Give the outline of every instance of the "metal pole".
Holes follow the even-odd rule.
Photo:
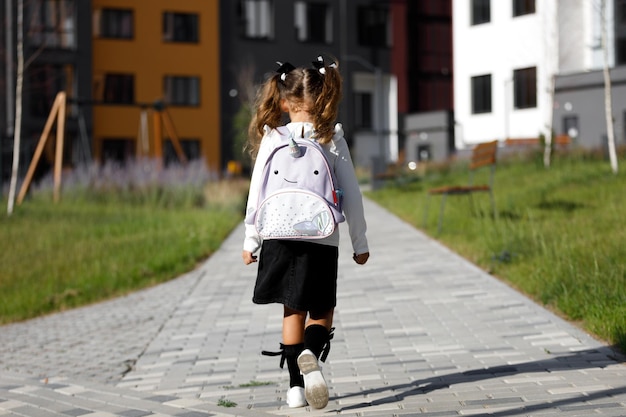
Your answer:
[[[387,157],[387,147],[385,143],[383,132],[384,119],[383,92],[383,87],[382,72],[380,68],[376,67],[375,70],[375,76],[376,102],[377,124],[376,129],[380,155],[382,165],[385,166],[388,160]]]

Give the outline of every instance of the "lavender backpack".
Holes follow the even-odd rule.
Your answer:
[[[272,151],[263,169],[259,198],[256,211],[249,213],[246,218],[246,223],[254,224],[260,236],[264,239],[296,239],[301,238],[312,239],[323,238],[332,234],[337,224],[345,220],[341,208],[341,190],[337,189],[334,172],[321,146],[313,140],[295,139],[292,134],[286,135],[275,128],[270,134],[279,134],[281,138],[280,144]]]

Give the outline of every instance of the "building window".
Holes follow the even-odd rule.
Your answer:
[[[119,104],[130,104],[134,103],[134,76],[131,74],[116,74],[110,73],[105,75],[104,80],[104,90],[102,99],[104,103]]]
[[[626,64],[626,38],[621,38],[617,39],[617,48],[616,55],[617,65],[621,65]]]
[[[418,145],[417,146],[417,159],[419,162],[428,161],[432,160],[432,152],[431,145],[429,144],[420,144]]]
[[[360,93],[355,93],[354,109],[355,127],[362,129],[369,129],[373,128],[373,122],[372,124],[373,114],[373,105],[372,94],[368,92],[362,92]]]
[[[94,25],[94,33],[95,37],[121,39],[132,39],[134,35],[133,11],[129,9],[116,9],[105,8],[94,10],[94,17],[93,21]]]
[[[490,0],[471,0],[471,24],[476,25],[490,22]]]
[[[325,3],[317,3],[301,1],[294,2],[295,18],[295,25],[298,40],[302,42],[332,43],[332,15],[331,7]]]
[[[71,96],[73,91],[74,75],[74,67],[69,64],[39,64],[34,63],[26,70],[28,71],[30,111],[31,115],[35,117],[47,117],[51,110],[55,99],[59,91],[64,91]]]
[[[272,39],[274,34],[273,29],[273,2],[270,0],[240,0],[238,4],[238,12],[242,30],[242,36],[246,38],[261,39]]]
[[[74,0],[37,0],[32,6],[32,16],[30,17],[28,34],[30,42],[35,46],[53,48],[74,49],[76,46],[76,12]]]
[[[179,142],[183,152],[186,157],[188,161],[200,159],[202,157],[201,153],[200,140],[196,139],[180,139]],[[168,166],[172,164],[180,164],[181,162],[171,140],[164,140],[164,155],[165,165]]]
[[[165,12],[163,15],[163,40],[169,42],[180,42],[197,43],[199,39],[198,33],[199,33],[198,15],[193,13],[181,13]]]
[[[514,86],[514,108],[517,109],[533,108],[537,106],[537,97],[536,68],[534,67],[516,70],[515,69],[513,78]]]
[[[472,114],[489,113],[492,111],[492,102],[491,95],[492,97],[491,75],[476,76],[471,78],[472,110]]]
[[[579,119],[577,115],[563,116],[563,128],[562,133],[567,135],[571,138],[576,138],[579,133]]]
[[[392,43],[390,16],[388,7],[380,6],[359,7],[358,12],[358,43],[363,46],[380,47],[389,47]]]
[[[199,106],[200,102],[200,77],[184,76],[166,76],[164,80],[164,99],[167,104],[179,106]]]
[[[513,17],[529,14],[535,14],[535,0],[513,0]]]

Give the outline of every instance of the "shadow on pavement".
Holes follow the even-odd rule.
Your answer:
[[[540,372],[548,372],[585,369],[601,369],[610,365],[626,363],[626,357],[617,350],[611,347],[585,350],[545,360],[509,365],[496,366],[449,374],[418,380],[412,383],[388,386],[335,397],[332,399],[336,400],[379,393],[390,392],[389,396],[368,402],[364,402],[340,408],[338,411],[343,412],[368,406],[372,406],[402,401],[407,397],[425,394],[436,390],[448,388],[455,384],[474,383],[494,378]],[[519,403],[525,412],[547,408],[551,408],[578,403],[587,403],[594,399],[626,394],[626,380],[623,386],[606,390],[594,391],[578,398],[570,398],[558,400],[543,404],[529,404]],[[509,410],[488,414],[499,416],[514,415],[517,410]],[[620,401],[616,400],[616,404]]]

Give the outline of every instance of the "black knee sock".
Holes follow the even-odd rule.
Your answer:
[[[326,346],[329,342],[330,338],[330,334],[329,330],[325,327],[321,325],[313,324],[306,327],[304,335],[304,348],[309,349],[313,352],[318,359],[319,359]],[[321,360],[325,360],[325,357]]]
[[[288,367],[290,378],[290,387],[299,386],[304,387],[303,377],[300,372],[297,362],[297,358],[304,348],[304,344],[300,343],[295,345],[284,345],[283,353]]]

